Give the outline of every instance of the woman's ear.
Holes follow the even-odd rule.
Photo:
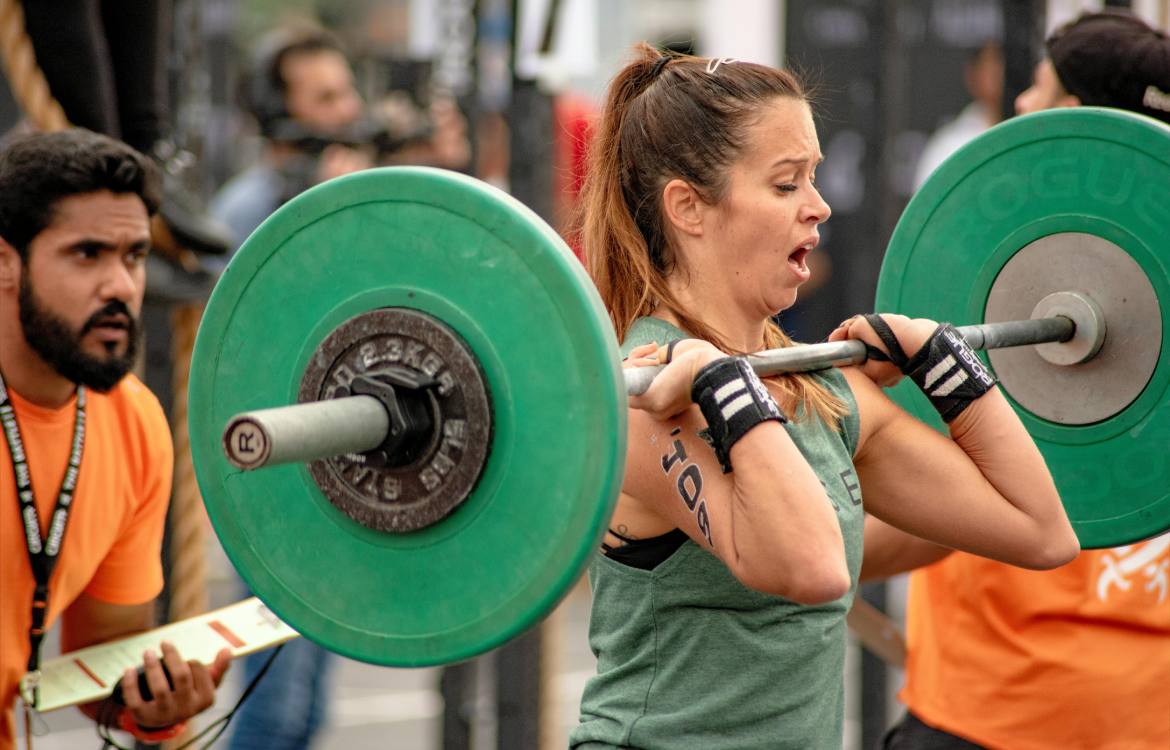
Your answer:
[[[669,181],[663,189],[663,210],[669,226],[690,236],[701,236],[703,232],[703,215],[706,205],[695,189],[684,180],[676,178]]]

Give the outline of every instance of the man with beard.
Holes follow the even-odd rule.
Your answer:
[[[150,249],[149,219],[159,208],[159,178],[154,168],[141,154],[110,138],[81,130],[21,137],[0,154],[0,424],[5,439],[0,442],[0,682],[0,750],[14,748],[13,709],[23,673],[36,671],[43,634],[60,616],[62,650],[69,651],[145,630],[153,624],[153,600],[162,587],[160,547],[171,484],[173,451],[168,425],[156,398],[129,372],[135,359],[145,276],[144,260]],[[153,698],[145,701],[133,669],[120,680],[125,709],[111,711],[97,703],[83,709],[91,716],[150,742],[178,735],[187,719],[210,706],[231,657],[225,648],[210,666],[185,661],[171,643],[143,655],[143,670]]]

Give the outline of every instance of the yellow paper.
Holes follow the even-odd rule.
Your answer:
[[[161,641],[166,640],[174,644],[184,659],[210,664],[221,649],[229,648],[234,656],[240,656],[284,642],[298,636],[296,632],[272,613],[259,599],[253,597],[215,611],[122,639],[86,648],[45,661],[41,666],[37,709],[43,712],[102,699],[112,691],[126,669],[142,666],[143,652],[150,648],[159,654]]]

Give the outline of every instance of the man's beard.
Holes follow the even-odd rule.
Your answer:
[[[108,392],[131,370],[137,356],[139,335],[139,323],[120,300],[112,300],[88,319],[77,334],[73,333],[66,322],[38,302],[28,281],[28,273],[21,275],[19,294],[19,316],[24,337],[34,351],[58,373],[71,382],[86,386],[98,392]],[[91,356],[82,349],[81,340],[85,334],[103,321],[115,315],[123,315],[128,319],[126,351],[120,355],[114,354],[117,344],[112,342],[105,345],[110,356],[103,358]]]

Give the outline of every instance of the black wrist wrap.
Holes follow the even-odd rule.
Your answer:
[[[698,404],[708,424],[710,440],[724,473],[731,472],[730,449],[743,435],[762,422],[774,420],[785,424],[788,420],[744,357],[727,357],[715,361],[702,368],[694,379],[691,395],[693,401]]]
[[[946,422],[952,421],[974,400],[993,388],[997,380],[954,327],[947,323],[942,323],[922,347],[902,368],[903,372],[919,386]]]

